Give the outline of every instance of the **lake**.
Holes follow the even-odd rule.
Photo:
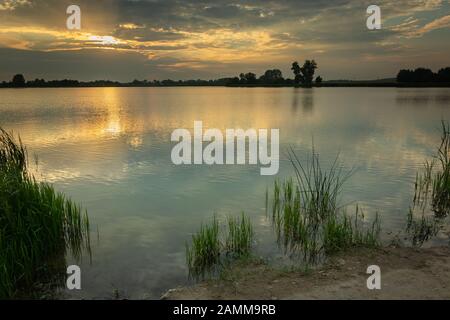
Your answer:
[[[37,159],[37,178],[49,181],[88,210],[92,231],[92,264],[86,259],[80,264],[82,272],[82,291],[66,291],[70,298],[112,298],[114,289],[127,298],[157,298],[167,289],[188,283],[185,261],[185,244],[202,223],[210,221],[215,213],[220,219],[228,215],[238,215],[243,211],[250,216],[255,227],[257,254],[275,261],[284,259],[282,251],[277,248],[271,224],[266,217],[265,202],[266,188],[270,190],[275,179],[292,175],[293,171],[285,153],[290,146],[305,160],[313,142],[326,168],[339,153],[343,166],[356,171],[345,186],[342,204],[360,204],[368,220],[379,212],[385,237],[404,228],[407,213],[412,200],[416,170],[434,154],[439,142],[441,118],[450,120],[450,89],[344,88],[316,88],[312,89],[276,88],[168,87],[164,88],[106,88],[0,89],[0,126],[19,134],[27,147],[32,160]],[[171,150],[175,143],[170,141],[172,131],[178,128],[192,129],[196,119],[202,121],[205,127],[222,129],[231,128],[276,128],[280,130],[280,170],[277,176],[261,176],[258,165],[174,165],[171,161]]]

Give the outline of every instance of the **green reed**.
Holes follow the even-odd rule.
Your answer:
[[[432,202],[433,210],[439,215],[447,215],[450,210],[450,126],[448,122],[442,121],[442,125],[441,142],[439,147],[437,156],[436,156],[439,169],[434,175],[433,184],[433,198]]]
[[[440,219],[433,216],[426,216],[423,211],[419,218],[415,216],[413,209],[410,209],[408,213],[406,231],[409,236],[411,240],[412,245],[418,247],[422,246],[425,242],[429,240],[433,237],[437,235],[441,227],[440,223],[441,223]]]
[[[219,236],[219,224],[215,216],[211,224],[201,225],[200,229],[196,234],[192,235],[191,246],[186,243],[186,257],[189,270],[189,274],[195,277],[199,276],[203,277],[208,273],[212,272],[220,261],[221,249],[221,242]]]
[[[321,254],[334,252],[354,246],[378,246],[379,242],[380,223],[377,215],[370,228],[366,228],[363,220],[364,216],[357,205],[354,217],[347,215],[344,209],[339,204],[339,199],[344,182],[351,176],[352,170],[344,172],[338,161],[338,155],[334,160],[329,170],[323,170],[318,157],[313,147],[311,155],[304,164],[291,148],[288,155],[295,172],[295,179],[289,178],[282,182],[275,181],[273,195],[272,218],[279,243],[288,251],[301,254],[306,262],[316,260]]]
[[[416,175],[415,192],[413,203],[414,207],[420,207],[424,211],[429,205],[437,217],[446,217],[450,212],[450,126],[448,122],[442,120],[441,125],[441,140],[437,152],[432,161],[426,161],[423,170]]]
[[[357,205],[354,216],[351,216],[344,213],[341,216],[337,215],[333,215],[325,221],[323,229],[323,248],[326,254],[333,253],[356,246],[365,247],[375,247],[379,246],[380,221],[378,213],[376,214],[374,219],[369,228],[365,228],[363,223],[364,217],[364,212],[363,214]]]
[[[253,228],[251,224],[250,219],[242,213],[241,218],[235,217],[228,217],[228,233],[225,244],[226,250],[228,254],[240,257],[241,256],[248,256],[250,253],[252,244],[253,236]]]
[[[227,222],[225,228],[221,228],[215,216],[210,224],[202,224],[199,231],[192,236],[191,244],[186,244],[186,261],[189,271],[189,275],[194,278],[203,278],[208,275],[214,274],[221,267],[226,263],[250,255],[253,241],[253,228],[249,219],[244,213],[239,217],[227,217]]]
[[[28,169],[28,161],[27,152],[20,139],[16,140],[12,135],[0,128],[0,298],[11,298],[31,287],[51,260],[56,261],[69,249],[75,257],[81,257],[82,248],[89,249],[89,224],[87,213],[82,211],[80,207],[65,197],[62,193],[56,192],[52,186],[46,183],[36,181]]]

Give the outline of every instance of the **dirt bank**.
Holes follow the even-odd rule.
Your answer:
[[[374,250],[367,250],[359,249],[349,253],[337,255],[331,259],[322,267],[308,272],[275,270],[262,263],[253,262],[237,266],[225,274],[224,279],[206,281],[195,286],[170,290],[163,298],[168,299],[450,299],[450,247],[445,247],[426,249],[402,248],[386,248]],[[381,270],[381,290],[367,290],[366,281],[369,276],[366,272],[368,265],[378,265]]]

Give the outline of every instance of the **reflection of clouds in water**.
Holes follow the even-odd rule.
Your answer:
[[[115,137],[119,136],[122,131],[122,130],[119,118],[115,118],[117,119],[112,119],[108,122],[107,126],[101,131],[107,135],[112,135],[110,136]]]
[[[158,214],[154,215],[148,215],[144,212],[138,213],[142,216],[137,216],[135,212],[119,212],[119,210],[110,212],[102,218],[101,231],[101,240],[100,244],[103,251],[109,251],[112,253],[117,245],[130,245],[144,247],[150,247],[156,243],[160,243],[162,238],[171,237],[167,232],[167,227],[170,226],[170,217]]]
[[[74,171],[73,168],[68,168],[65,170],[53,170],[55,169],[46,170],[46,169],[45,165],[40,171],[39,169],[39,174],[35,177],[41,177],[41,179],[40,180],[52,183],[63,181],[68,184],[71,180],[81,179],[79,178],[82,177],[81,172],[77,171]]]
[[[15,119],[9,123],[19,131],[30,147],[63,143],[75,143],[97,141],[108,138],[116,138],[123,135],[140,135],[150,132],[158,133],[162,137],[168,136],[174,128],[192,128],[194,120],[203,120],[205,127],[222,129],[239,127],[252,128],[277,128],[285,124],[285,113],[283,109],[291,98],[292,90],[272,89],[268,92],[255,88],[251,89],[239,88],[198,88],[186,90],[186,95],[173,94],[173,88],[165,88],[161,91],[156,88],[93,88],[68,91],[63,90],[47,92],[49,99],[44,110],[28,107],[31,113],[17,113]],[[26,92],[27,100],[39,99],[39,91]],[[302,90],[300,96],[307,95],[304,102],[309,109],[311,95]],[[4,114],[9,112],[9,105],[0,105],[0,113]],[[148,98],[148,93],[152,95],[151,99]],[[19,103],[19,101],[9,103]]]
[[[275,177],[260,177],[259,166],[174,166],[170,159],[171,146],[170,135],[174,128],[192,129],[194,120],[202,120],[206,128],[280,128],[280,178],[292,174],[292,167],[284,155],[291,144],[303,160],[311,147],[311,139],[327,166],[340,150],[341,162],[347,167],[355,166],[358,170],[345,186],[345,202],[358,201],[369,221],[379,211],[386,227],[402,226],[411,198],[415,170],[435,147],[439,137],[439,120],[450,116],[442,103],[450,94],[448,89],[416,89],[407,91],[393,88],[322,88],[318,90],[282,88],[96,88],[92,89],[61,89],[23,90],[23,95],[5,98],[0,103],[0,119],[14,110],[13,106],[24,106],[6,123],[5,128],[20,133],[31,154],[39,155],[39,170],[45,179],[63,186],[65,193],[83,201],[94,224],[100,227],[100,244],[94,251],[95,266],[85,275],[100,288],[114,281],[137,290],[141,281],[145,281],[150,291],[162,285],[160,279],[184,277],[184,243],[201,223],[209,220],[215,212],[222,218],[228,215],[239,215],[243,210],[251,217],[262,243],[274,242],[265,235],[271,234],[270,219],[266,219],[264,207],[266,187],[271,192]],[[425,107],[397,100],[409,96],[428,96]],[[108,269],[111,274],[95,277]],[[347,212],[355,213],[353,203]],[[121,272],[130,274],[121,280]],[[86,292],[97,290],[93,287]],[[168,286],[175,284],[167,281]]]
[[[75,180],[80,181],[87,180],[102,183],[117,183],[135,175],[146,174],[154,174],[159,173],[158,164],[151,162],[152,158],[143,153],[152,147],[145,146],[146,150],[138,149],[139,140],[133,142],[136,146],[130,146],[124,139],[113,140],[109,139],[99,145],[95,143],[69,144],[61,143],[56,150],[52,147],[47,146],[38,150],[32,149],[41,157],[38,166],[33,166],[33,171],[37,177],[50,180],[53,182],[62,182],[67,183]]]
[[[450,97],[449,90],[445,88],[431,88],[426,90],[408,89],[399,90],[396,97],[396,103],[400,105],[424,107],[430,103],[433,103],[437,105],[447,105],[450,101]]]
[[[358,159],[359,165],[376,170],[378,168],[382,169],[385,174],[388,173],[395,175],[402,174],[414,171],[430,156],[430,152],[437,146],[440,134],[431,132],[426,132],[416,127],[412,126],[408,128],[402,127],[383,127],[374,129],[373,134],[361,140],[356,144],[346,146],[346,150],[354,150],[349,152],[342,152],[342,160],[349,161],[357,155]]]
[[[143,138],[140,136],[132,136],[134,137],[130,137],[127,142],[128,142],[129,145],[136,149],[143,145]]]
[[[262,216],[258,216],[256,222],[257,225],[263,227],[271,227],[272,225],[272,223],[269,215],[265,216],[266,215],[260,215]]]
[[[85,284],[81,293],[106,297],[111,294],[112,289],[108,290],[111,285],[129,293],[131,297],[138,298],[144,294],[149,294],[151,298],[158,298],[163,291],[172,286],[176,280],[179,284],[186,280],[187,272],[185,266],[184,243],[189,237],[187,230],[176,230],[184,239],[174,236],[174,231],[171,227],[172,217],[153,215],[149,212],[148,217],[137,216],[130,212],[122,212],[116,211],[96,221],[101,220],[100,229],[100,242],[93,241],[92,247],[93,253],[93,265],[83,265]],[[192,228],[189,224],[183,224],[188,226]]]
[[[253,167],[230,166],[225,169],[215,166],[213,170],[173,167],[164,153],[170,154],[170,131],[178,127],[192,128],[193,121],[201,119],[206,127],[281,128],[281,150],[291,144],[298,146],[301,152],[309,149],[313,137],[317,149],[328,156],[340,150],[342,160],[370,170],[380,168],[386,173],[403,172],[421,163],[430,145],[435,143],[433,133],[410,123],[417,118],[407,110],[395,108],[399,97],[446,97],[442,90],[409,90],[383,89],[383,95],[376,89],[320,88],[320,90],[296,88],[273,89],[199,88],[192,89],[154,88],[99,88],[95,89],[77,89],[73,91],[55,91],[58,98],[53,101],[54,117],[48,115],[42,123],[37,116],[32,122],[24,121],[15,126],[32,150],[43,154],[48,165],[43,165],[41,169],[53,181],[80,179],[84,177],[112,182],[125,179],[127,175],[158,174],[169,177],[173,174],[180,175],[190,182],[179,191],[196,194],[207,191],[212,183],[225,183],[240,180],[241,175],[253,174]],[[287,108],[300,104],[309,117],[295,118]],[[10,109],[6,106],[0,105],[0,112]],[[27,100],[34,97],[25,91]],[[80,102],[79,109],[73,106]],[[429,109],[425,114],[430,118]],[[59,106],[56,101],[64,101]],[[142,152],[134,154],[131,150]],[[72,121],[67,120],[74,115]],[[310,112],[314,106],[315,112]]]

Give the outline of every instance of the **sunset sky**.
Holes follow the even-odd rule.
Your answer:
[[[269,68],[280,68],[285,77],[291,77],[290,64],[296,60],[315,59],[320,67],[316,72],[326,79],[375,79],[395,76],[399,69],[421,66],[435,69],[450,65],[450,0],[407,0],[383,1],[337,0],[249,0],[245,1],[161,0],[0,0],[0,81],[10,80],[15,73],[23,73],[27,79],[41,78],[50,79],[69,78],[83,80],[105,79],[127,81],[135,79],[209,79],[237,75],[242,72],[253,72],[259,75]],[[366,27],[366,9],[372,3],[381,7],[382,29],[370,31]],[[66,28],[66,9],[72,3],[81,7],[81,30],[71,31]]]

